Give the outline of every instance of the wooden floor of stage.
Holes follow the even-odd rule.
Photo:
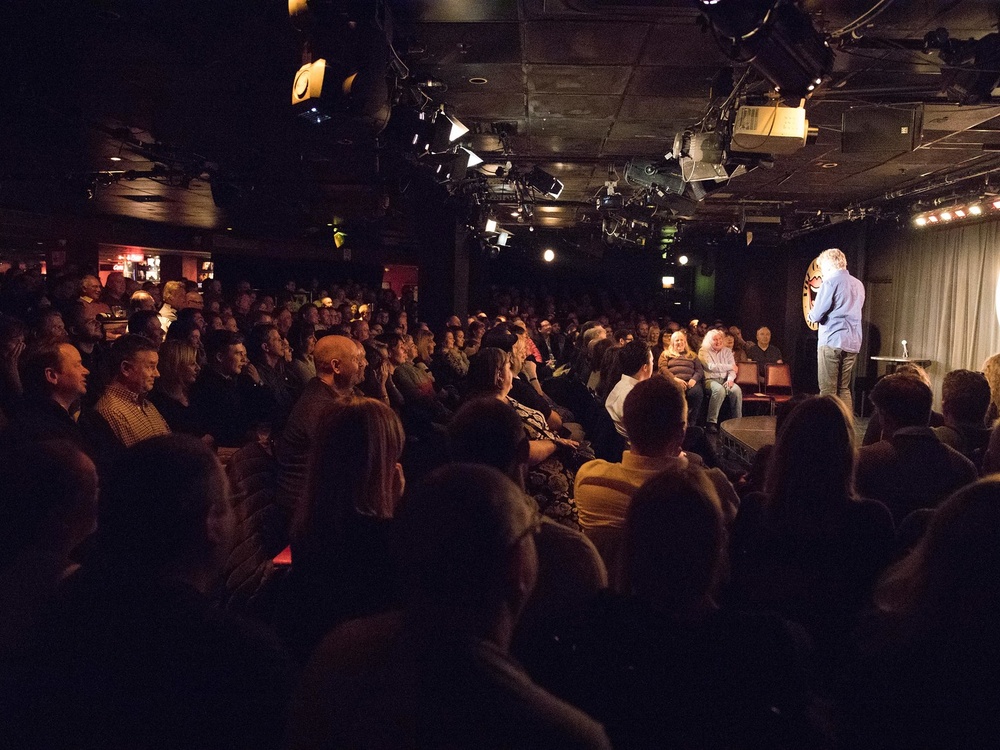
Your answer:
[[[772,416],[752,416],[727,420],[721,423],[718,443],[725,455],[739,460],[749,467],[758,450],[766,445],[774,443],[776,418]],[[869,419],[855,417],[855,433],[860,447]]]

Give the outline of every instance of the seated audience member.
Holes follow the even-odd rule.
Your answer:
[[[170,428],[148,397],[159,374],[158,367],[159,357],[156,346],[144,336],[126,334],[115,341],[110,350],[112,379],[95,406],[95,411],[107,425],[118,442],[127,448],[149,438],[170,433]]]
[[[165,341],[178,341],[186,343],[198,350],[202,350],[202,327],[190,316],[183,315],[186,311],[198,312],[192,308],[187,308],[178,314],[178,319],[174,321],[170,328],[165,335]]]
[[[984,362],[982,370],[990,386],[991,394],[991,403],[987,415],[987,424],[992,427],[1000,417],[1000,352],[987,358]]]
[[[111,271],[106,278],[106,282],[100,300],[102,302],[108,306],[112,314],[116,317],[120,317],[126,312],[128,307],[127,284],[124,274],[120,271]]]
[[[266,421],[273,406],[273,400],[259,379],[243,373],[248,367],[247,351],[241,335],[226,330],[209,332],[205,339],[207,367],[203,369],[192,387],[190,401],[201,421],[203,429],[212,436],[218,446],[238,447],[249,441],[252,428]]]
[[[296,508],[292,544],[293,568],[283,584],[285,594],[280,616],[281,632],[292,653],[304,662],[325,633],[341,622],[397,608],[401,601],[401,575],[396,566],[396,550],[393,542],[394,516],[405,485],[400,459],[405,438],[399,418],[388,406],[372,399],[352,396],[333,405],[321,420],[313,447],[304,501]]]
[[[391,378],[403,401],[402,416],[409,432],[414,430],[410,423],[421,424],[431,422],[446,423],[451,415],[450,411],[438,400],[433,377],[426,365],[414,362],[419,353],[416,347],[410,345],[407,340],[397,334],[391,334],[385,337],[392,365]],[[423,334],[424,348],[428,337],[433,341],[433,335],[428,331]]]
[[[577,473],[574,496],[579,510],[580,524],[599,550],[611,575],[612,584],[616,586],[617,563],[627,511],[636,490],[652,477],[665,471],[684,471],[692,464],[701,468],[701,460],[684,453],[681,448],[686,432],[687,407],[682,392],[664,378],[651,378],[637,384],[625,399],[623,411],[623,422],[630,441],[630,449],[624,452],[621,463],[594,460],[584,464]],[[720,469],[703,469],[721,499],[723,511],[727,520],[733,519],[739,501],[733,487]]]
[[[70,343],[76,347],[86,368],[91,374],[90,383],[94,402],[101,394],[109,376],[107,359],[108,355],[106,346],[104,329],[93,307],[78,302],[70,306],[65,319]]]
[[[533,340],[540,353],[542,360],[539,364],[545,364],[552,370],[565,361],[565,356],[568,352],[564,334],[553,332],[553,327],[550,319],[543,319],[538,323],[536,335]]]
[[[704,395],[704,385],[705,371],[698,354],[689,348],[686,332],[679,330],[669,334],[665,347],[658,360],[658,373],[679,387],[684,393],[688,408],[688,419],[690,424],[697,424],[701,421],[702,406]],[[664,331],[665,335],[670,331]]]
[[[774,615],[751,615],[721,609],[715,601],[726,571],[726,530],[721,504],[711,482],[703,472],[691,467],[655,475],[637,490],[627,512],[623,542],[621,595],[604,594],[574,626],[566,626],[554,641],[561,670],[554,678],[558,693],[602,722],[616,748],[798,748],[816,746],[807,721],[809,691],[804,668],[790,628]]]
[[[302,321],[296,321],[291,324],[287,333],[288,341],[292,351],[292,360],[286,368],[287,373],[296,394],[300,394],[310,380],[316,376],[316,366],[313,356],[317,343],[314,326]]]
[[[370,335],[370,330],[368,321],[364,319],[353,320],[350,325],[352,338],[361,343],[367,341]]]
[[[163,304],[158,312],[162,329],[164,333],[176,319],[178,312],[186,307],[186,284],[182,281],[169,281],[164,284],[162,291]]]
[[[984,457],[982,471],[983,475],[1000,472],[1000,426],[993,428],[987,448]]]
[[[862,632],[853,670],[854,679],[846,693],[848,728],[842,747],[875,748],[986,748],[1000,745],[1000,732],[996,721],[1000,692],[995,676],[1000,666],[1000,530],[1000,482],[994,475],[963,488],[946,500],[933,515],[926,533],[913,550],[884,576],[875,593],[876,616]]]
[[[0,447],[0,483],[4,498],[0,506],[0,663],[5,671],[32,634],[35,618],[55,593],[59,584],[80,567],[70,559],[71,554],[97,527],[97,475],[93,462],[73,443],[61,439],[41,442],[27,441]],[[11,674],[0,677],[0,703],[4,702],[3,692],[12,685],[2,685]]]
[[[440,337],[441,345],[432,363],[432,371],[435,377],[435,381],[443,388],[451,387],[458,389],[467,374],[469,365],[469,356],[457,346],[455,329],[446,328]]]
[[[37,641],[27,656],[14,735],[20,748],[74,747],[279,748],[282,738],[292,678],[289,662],[273,639],[215,608],[209,599],[232,541],[234,522],[225,476],[217,459],[202,442],[189,436],[173,435],[150,439],[130,448],[103,483],[99,532],[94,560],[68,580],[57,603],[36,627]]]
[[[957,451],[941,442],[928,425],[933,397],[931,389],[917,378],[907,375],[890,375],[879,381],[872,390],[871,398],[882,425],[884,438],[878,442],[861,448],[858,454],[857,489],[862,496],[883,501],[890,509],[898,525],[908,513],[921,508],[934,508],[958,488],[975,480],[978,475],[974,465]]]
[[[308,461],[321,415],[334,403],[354,395],[354,388],[364,377],[365,361],[358,351],[358,344],[349,338],[336,335],[324,336],[317,342],[314,354],[317,375],[307,385],[295,405],[275,446],[279,467],[277,502],[288,511],[289,519],[304,496]]]
[[[707,422],[707,432],[717,433],[719,416],[724,401],[728,401],[731,409],[731,418],[742,418],[742,390],[735,384],[736,366],[732,351],[724,347],[722,331],[713,329],[706,334],[701,346],[699,355],[705,372],[705,386],[709,395],[709,404]]]
[[[883,435],[883,428],[880,415],[876,409],[870,417],[861,445],[866,446],[876,443],[889,435]],[[932,385],[929,377],[923,368],[911,362],[906,362],[897,367],[894,374],[900,375],[904,374],[916,377],[931,389]],[[942,413],[932,410],[929,425],[933,428],[944,426],[944,419]]]
[[[92,314],[96,315],[100,314],[111,315],[111,309],[108,305],[100,301],[102,294],[102,287],[99,277],[88,274],[81,278],[79,302],[92,309]]]
[[[271,413],[266,415],[277,433],[293,407],[296,394],[286,373],[286,365],[284,357],[284,340],[275,324],[259,323],[252,328],[248,342],[248,356],[273,405]]]
[[[484,347],[470,362],[467,398],[492,397],[510,406],[519,417],[529,439],[529,460],[525,484],[527,493],[533,497],[542,513],[575,530],[579,529],[578,512],[573,497],[575,470],[574,463],[579,463],[581,456],[579,443],[561,438],[549,429],[541,413],[522,404],[510,397],[513,376],[512,355],[494,347]]]
[[[605,401],[605,408],[611,417],[619,434],[627,438],[628,436],[622,420],[623,405],[626,397],[638,383],[650,378],[654,369],[654,365],[651,352],[647,343],[642,340],[628,342],[623,346],[619,355],[619,366],[623,373],[617,383],[612,389]]]
[[[364,380],[358,385],[359,389],[365,396],[381,401],[389,406],[398,413],[403,406],[404,400],[391,378],[393,368],[390,359],[390,353],[388,347],[380,341],[370,338],[363,344],[367,363]]]
[[[515,484],[491,467],[456,464],[442,468],[427,477],[401,508],[399,520],[408,593],[406,611],[344,623],[329,635],[314,655],[306,672],[290,728],[290,748],[347,747],[610,748],[602,727],[584,714],[538,687],[508,654],[514,630],[536,583],[538,564],[534,539],[539,523]]]
[[[12,407],[22,394],[23,390],[19,371],[21,359],[26,350],[25,336],[26,330],[22,321],[14,317],[0,313],[0,407],[8,417]]]
[[[133,293],[129,299],[129,305],[126,312],[129,314],[140,311],[156,311],[156,302],[152,295],[147,292],[142,290],[138,290]]]
[[[735,363],[745,363],[749,361],[745,348],[737,343],[735,336],[730,333],[722,331],[723,347],[733,352]]]
[[[543,515],[536,541],[539,559],[538,582],[521,618],[512,648],[522,662],[528,664],[544,656],[540,651],[551,632],[552,623],[580,609],[608,584],[607,571],[599,554],[587,537]],[[478,398],[463,405],[448,426],[451,460],[460,463],[484,464],[499,469],[522,489],[528,462],[529,444],[519,418],[509,407],[496,399]],[[537,511],[533,500],[525,494],[524,501]]]
[[[199,416],[191,402],[191,391],[201,370],[196,349],[188,343],[178,340],[167,340],[160,349],[158,367],[160,374],[150,395],[150,399],[167,423],[172,431],[201,437],[206,434]],[[176,321],[171,331],[180,324]]]
[[[933,429],[935,434],[945,444],[950,446],[971,460],[979,470],[992,432],[986,425],[986,416],[990,403],[989,383],[981,372],[961,369],[949,372],[945,375],[942,386],[942,411],[945,425]]]
[[[24,397],[11,408],[9,426],[4,430],[3,439],[5,443],[65,440],[84,452],[89,452],[82,433],[75,418],[81,398],[86,394],[89,371],[83,364],[80,353],[72,344],[62,343],[38,346],[28,351],[23,361],[22,374]]]
[[[894,543],[893,522],[890,512],[882,503],[858,498],[853,481],[856,456],[853,420],[842,401],[830,395],[806,399],[788,415],[771,455],[764,493],[753,493],[743,498],[732,531],[730,600],[737,608],[750,611],[773,611],[805,626],[815,640],[822,667],[827,669],[867,600],[876,577],[890,560]]]
[[[31,344],[47,344],[67,342],[69,339],[62,314],[56,308],[44,308],[36,314],[31,330]]]
[[[542,414],[549,429],[556,433],[562,425],[562,420],[543,395],[535,386],[539,385],[535,363],[526,360],[526,351],[522,337],[523,327],[505,323],[494,327],[483,335],[482,348],[497,348],[512,355],[513,378],[511,388],[511,397],[519,403]],[[521,377],[523,371],[525,376]]]
[[[782,354],[778,347],[771,345],[771,332],[768,327],[763,326],[758,329],[756,334],[757,338],[756,342],[747,348],[747,355],[749,360],[763,365],[770,364],[783,364]]]
[[[161,319],[159,316],[151,311],[139,311],[131,314],[128,321],[127,332],[131,334],[144,336],[149,340],[158,348],[164,340],[165,334]]]

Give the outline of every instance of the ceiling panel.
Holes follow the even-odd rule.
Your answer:
[[[408,59],[421,65],[517,63],[521,60],[520,28],[517,23],[444,23],[440,24],[418,24],[414,30],[414,38],[410,41],[407,51]]]
[[[645,66],[636,68],[627,90],[628,95],[662,97],[698,97],[707,103],[713,79],[718,72],[716,68],[698,67],[683,67]]]
[[[580,21],[530,21],[525,24],[525,61],[532,63],[617,65],[632,65],[637,61],[647,34],[652,26],[644,23]]]
[[[628,66],[582,65],[546,65],[532,64],[527,66],[528,90],[533,93],[566,94],[623,94],[632,72],[632,68]]]
[[[539,118],[565,118],[575,120],[610,120],[618,111],[621,97],[596,95],[573,95],[533,94],[528,97],[529,120],[534,121]]]

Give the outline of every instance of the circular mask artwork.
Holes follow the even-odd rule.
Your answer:
[[[808,321],[808,315],[812,309],[819,289],[822,282],[822,275],[818,257],[816,257],[809,265],[805,275],[802,292],[802,301],[803,315],[807,326],[812,330],[818,330],[818,324]]]

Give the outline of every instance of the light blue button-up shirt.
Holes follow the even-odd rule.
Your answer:
[[[862,339],[862,310],[865,299],[865,290],[862,282],[849,274],[847,270],[841,269],[828,274],[823,279],[813,307],[808,316],[808,320],[819,324],[819,334],[818,345],[856,353],[860,351]]]

